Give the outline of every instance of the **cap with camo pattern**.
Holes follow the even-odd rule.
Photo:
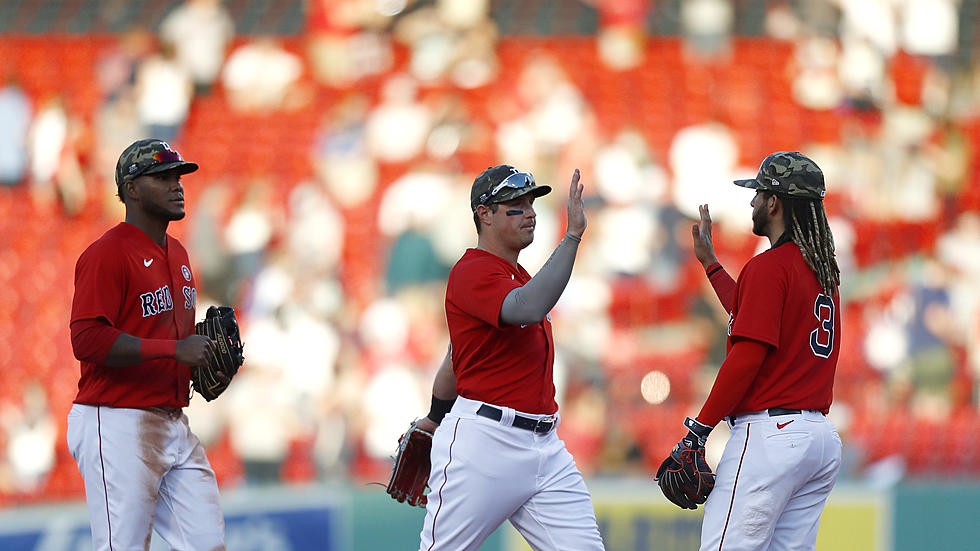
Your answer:
[[[826,193],[823,173],[817,164],[811,159],[798,152],[790,152],[783,151],[773,153],[766,157],[762,163],[756,179],[740,180],[733,181],[735,184],[743,187],[768,191],[778,195],[808,199],[822,200]]]
[[[157,173],[177,168],[180,175],[198,171],[199,165],[195,163],[186,161],[165,141],[157,139],[142,139],[133,143],[124,150],[117,162],[115,176],[117,187],[141,175]]]

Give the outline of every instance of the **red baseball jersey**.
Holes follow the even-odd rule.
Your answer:
[[[514,265],[488,252],[478,249],[468,249],[452,269],[447,283],[446,312],[451,342],[453,367],[457,380],[457,393],[462,396],[534,414],[554,414],[557,410],[553,377],[554,347],[550,314],[538,324],[515,326],[501,325],[500,312],[504,299],[513,289],[523,286],[532,278],[523,267]]]
[[[738,278],[729,328],[728,347],[730,351],[734,338],[749,338],[771,346],[755,379],[732,413],[759,411],[773,407],[812,409],[828,412],[832,401],[833,385],[840,346],[841,330],[839,296],[825,294],[814,273],[805,263],[797,244],[790,242],[758,254],[746,264]]]
[[[167,235],[165,247],[161,247],[139,228],[123,222],[108,231],[84,251],[77,262],[75,272],[75,290],[72,307],[71,322],[100,319],[116,329],[139,338],[179,340],[193,334],[197,292],[186,249],[174,237]],[[134,408],[161,406],[182,407],[188,404],[190,376],[190,367],[171,359],[158,359],[131,366],[119,367],[102,365],[83,361],[75,403]]]

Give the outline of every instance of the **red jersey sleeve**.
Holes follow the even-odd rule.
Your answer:
[[[755,340],[739,339],[733,345],[721,367],[707,399],[697,417],[698,421],[706,425],[714,427],[722,418],[737,412],[733,411],[742,399],[749,387],[755,379],[768,351],[768,346]]]
[[[463,268],[454,278],[453,298],[459,307],[465,312],[498,329],[505,327],[500,322],[500,312],[503,301],[510,292],[521,285],[501,262],[489,262],[485,260],[481,262],[471,261],[459,267]]]
[[[751,260],[740,273],[735,292],[732,323],[729,334],[733,338],[749,338],[778,348],[784,303],[786,298],[788,283],[785,267],[776,262],[771,262],[773,255],[759,255]]]
[[[717,261],[706,269],[706,273],[714,291],[720,301],[726,312],[731,312],[733,307],[736,284],[735,280],[729,274]]]
[[[71,323],[71,341],[75,357],[80,361],[103,365],[112,347],[123,332],[108,325],[102,320],[85,319]]]
[[[125,284],[122,265],[118,258],[118,251],[111,251],[111,247],[103,246],[104,242],[98,241],[87,249],[80,257],[76,264],[74,281],[75,287],[72,305],[71,323],[81,320],[102,318],[111,326],[117,326]]]

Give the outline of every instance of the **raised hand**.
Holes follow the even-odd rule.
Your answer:
[[[717,261],[713,248],[712,237],[712,223],[707,203],[699,206],[700,222],[692,225],[693,249],[696,257],[705,269],[706,268]]]
[[[567,232],[575,237],[581,238],[587,226],[587,219],[584,208],[584,203],[582,197],[584,185],[580,184],[580,171],[575,169],[569,187]]]

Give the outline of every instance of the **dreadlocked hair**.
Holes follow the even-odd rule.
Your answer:
[[[783,218],[787,233],[790,233],[791,239],[799,248],[806,264],[813,271],[825,293],[829,295],[836,295],[840,280],[840,270],[836,261],[834,239],[821,201],[780,196],[783,206]]]

